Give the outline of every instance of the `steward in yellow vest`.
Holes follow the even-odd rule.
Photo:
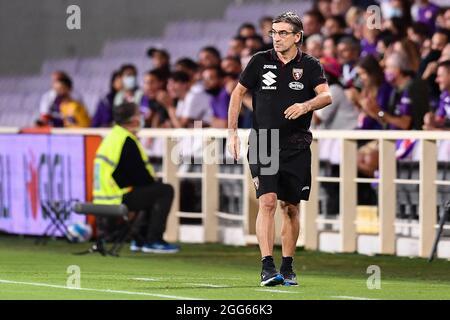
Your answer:
[[[137,137],[137,133],[142,128],[143,118],[137,105],[133,103],[125,103],[119,106],[114,107],[113,114],[115,124],[111,131],[103,140],[96,154],[94,162],[94,182],[93,195],[95,204],[126,204],[129,210],[139,213],[134,226],[131,251],[156,252],[169,253],[178,251],[178,247],[167,243],[163,240],[163,236],[174,195],[174,190],[172,186],[155,180],[155,173],[141,144]],[[102,235],[107,233],[107,221],[102,221],[99,226],[99,233]]]

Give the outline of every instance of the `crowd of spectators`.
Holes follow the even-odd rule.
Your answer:
[[[316,0],[311,10],[301,13],[304,29],[303,51],[320,59],[329,82],[333,97],[332,105],[314,114],[313,125],[317,128],[329,129],[446,130],[450,129],[450,69],[449,65],[450,55],[450,8],[441,8],[427,0],[382,0],[378,1]],[[269,34],[272,24],[272,17],[266,16],[259,19],[259,24],[245,23],[238,27],[235,35],[230,39],[227,52],[222,56],[218,49],[211,45],[201,48],[196,59],[186,57],[172,62],[169,52],[162,48],[150,48],[146,53],[153,69],[140,74],[134,65],[124,64],[112,73],[108,92],[99,101],[95,112],[90,119],[83,103],[82,93],[75,91],[70,76],[61,71],[53,72],[51,89],[41,97],[39,126],[72,127],[108,127],[112,125],[112,109],[123,102],[136,102],[145,118],[145,128],[192,128],[195,121],[201,121],[204,127],[226,128],[228,107],[231,92],[239,79],[239,75],[255,52],[273,48]],[[369,176],[373,176],[377,164],[371,161],[378,147],[361,146],[361,153],[373,155],[360,157],[359,168]],[[246,97],[239,120],[239,125],[242,129],[251,127],[252,117],[251,97]],[[379,5],[380,11],[366,9],[371,4]]]

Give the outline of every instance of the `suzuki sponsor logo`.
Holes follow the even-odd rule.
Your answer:
[[[269,71],[263,75],[263,80],[262,82],[266,85],[262,87],[262,89],[266,89],[273,90],[277,88],[276,86],[271,86],[276,83],[275,77],[276,79],[277,77],[273,72]]]

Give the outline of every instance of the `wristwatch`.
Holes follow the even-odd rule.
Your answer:
[[[385,112],[381,110],[377,113],[379,114],[377,114],[380,119],[384,119],[385,113]]]

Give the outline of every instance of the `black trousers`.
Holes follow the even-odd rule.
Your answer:
[[[132,232],[133,239],[141,242],[150,243],[160,241],[163,239],[163,234],[165,230],[167,218],[171,207],[174,196],[174,190],[171,185],[159,182],[156,182],[148,186],[133,187],[133,190],[125,195],[122,202],[127,206],[130,211],[134,211],[138,215],[134,224]]]

